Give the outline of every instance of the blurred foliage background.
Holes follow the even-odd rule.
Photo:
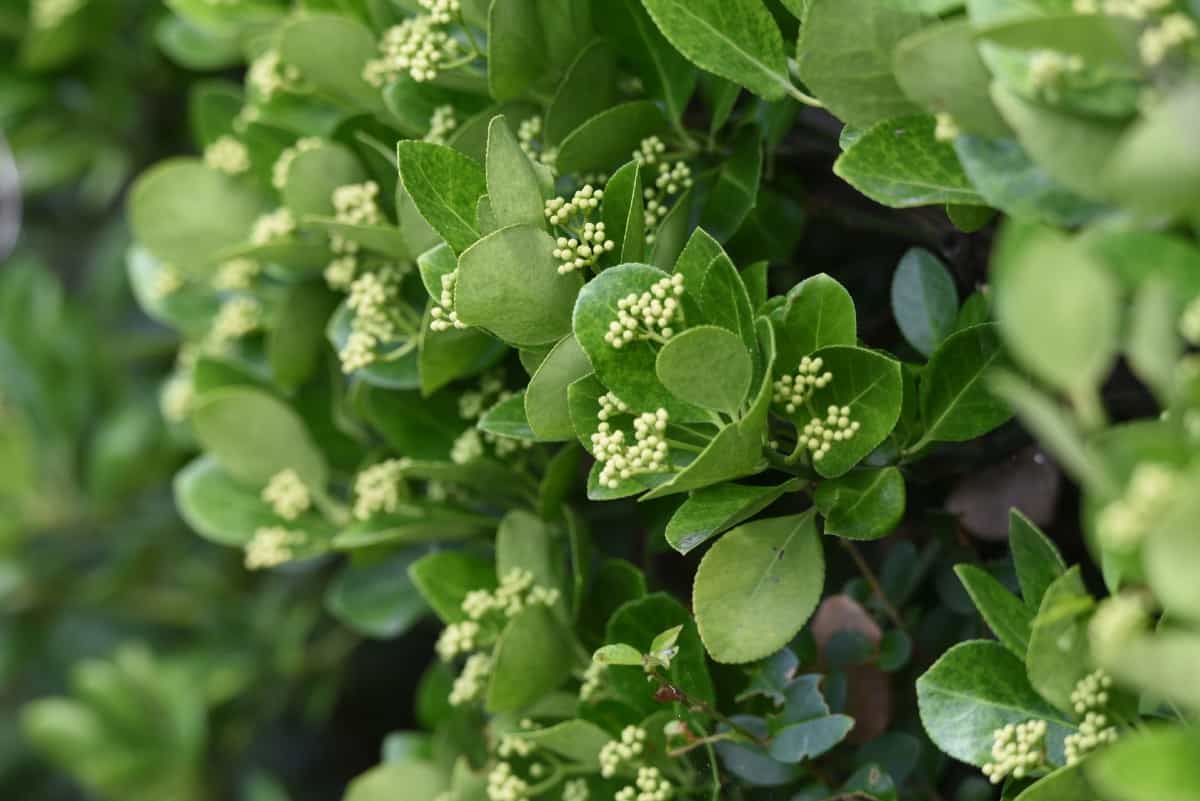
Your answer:
[[[169,480],[190,448],[162,425],[156,389],[171,365],[177,342],[141,314],[129,293],[124,262],[129,240],[121,212],[124,191],[133,175],[166,154],[189,149],[186,107],[188,83],[198,77],[164,58],[163,42],[179,36],[158,0],[92,1],[50,32],[43,24],[55,2],[0,1],[0,797],[44,801],[95,797],[80,788],[132,801],[237,798],[265,801],[286,798],[282,785],[303,789],[290,798],[335,798],[347,779],[377,761],[379,740],[410,720],[409,699],[421,665],[395,671],[404,643],[368,646],[346,659],[358,641],[323,611],[321,598],[305,574],[248,574],[237,554],[210,546],[188,531],[174,511]],[[373,703],[385,678],[409,689],[389,692],[395,705]],[[29,700],[60,697],[31,708]],[[71,764],[73,779],[58,769]]]

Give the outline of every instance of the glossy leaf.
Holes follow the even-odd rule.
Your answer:
[[[753,365],[741,338],[725,329],[714,326],[695,326],[673,337],[659,351],[656,362],[656,373],[663,384],[674,396],[694,405],[735,415],[746,399],[752,377]],[[720,375],[720,381],[713,381],[714,375]]]
[[[991,370],[1002,363],[1003,354],[996,324],[985,323],[960,330],[948,337],[932,355],[920,388],[921,415],[926,429],[924,438],[929,441],[966,441],[983,435],[1009,419],[1012,413],[1003,401],[995,397],[987,387],[986,378]]]
[[[906,252],[893,276],[891,291],[892,311],[902,332],[909,343],[928,358],[953,328],[958,308],[958,295],[953,278],[938,258],[924,249],[914,248]]]
[[[825,519],[825,533],[847,539],[860,540],[878,539],[892,532],[900,522],[905,512],[906,492],[904,478],[896,467],[888,467],[883,469],[855,471],[836,479],[821,482],[814,494],[814,502]]]
[[[688,499],[680,506],[668,521],[665,534],[668,543],[678,552],[685,555],[711,538],[757,514],[786,493],[799,488],[797,479],[779,485],[762,487],[725,483],[692,492]]]
[[[417,141],[401,141],[398,145],[398,158],[401,182],[420,214],[456,253],[461,253],[480,237],[474,220],[478,198],[487,192],[484,170],[473,160],[445,146]]]

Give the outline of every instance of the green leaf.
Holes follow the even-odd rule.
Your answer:
[[[432,801],[447,789],[447,781],[440,769],[422,760],[409,759],[399,762],[387,762],[377,765],[354,779],[347,787],[342,801],[384,801],[402,795],[415,801]]]
[[[611,323],[616,317],[618,300],[629,294],[647,291],[667,274],[647,265],[626,264],[606,270],[584,286],[576,301],[573,326],[576,337],[604,386],[613,392],[635,411],[666,408],[673,421],[680,422],[708,418],[706,414],[694,406],[676,398],[662,385],[655,372],[657,349],[647,340],[634,340],[617,349],[603,338]],[[594,406],[590,413],[593,419],[597,410]]]
[[[633,63],[649,96],[664,103],[668,117],[672,122],[680,120],[696,85],[697,71],[662,35],[639,0],[596,0],[593,4],[595,20],[600,32],[612,41],[621,43],[621,55]]]
[[[598,771],[600,767],[599,754],[602,748],[612,739],[608,732],[593,723],[578,719],[567,720],[547,728],[523,734],[524,739],[559,756],[585,767]]]
[[[659,633],[675,625],[684,625],[678,641],[679,651],[665,672],[672,684],[686,690],[689,696],[713,703],[715,692],[704,655],[704,648],[688,610],[673,597],[660,592],[624,603],[610,616],[604,637],[608,643],[624,643],[645,652]],[[653,699],[654,685],[647,682],[645,671],[639,666],[610,666],[606,671],[609,685],[620,699],[646,714],[657,711],[662,705]]]
[[[1023,598],[1027,606],[1035,611],[1039,608],[1046,591],[1054,581],[1066,572],[1066,564],[1054,543],[1017,509],[1012,509],[1010,513],[1009,544]]]
[[[522,509],[513,509],[502,520],[496,534],[496,574],[502,579],[514,570],[527,571],[533,575],[535,584],[549,588],[561,588],[563,581],[563,569],[554,540],[555,529],[535,515]]]
[[[480,430],[502,437],[533,441],[536,437],[526,418],[525,407],[525,394],[522,390],[498,402],[484,413],[478,421],[476,427]]]
[[[1101,795],[1125,801],[1189,801],[1200,796],[1200,765],[1194,756],[1200,752],[1200,734],[1193,728],[1160,726],[1125,734],[1120,741],[1092,757],[1086,765],[1087,776]]]
[[[659,351],[656,362],[656,374],[667,390],[680,399],[698,406],[735,415],[743,404],[749,391],[753,368],[751,359],[741,338],[723,328],[707,325],[692,327],[673,337]]]
[[[199,160],[179,158],[160,163],[140,176],[130,192],[128,207],[130,226],[137,241],[161,261],[187,273],[199,276],[220,259],[222,252],[246,242],[257,217],[267,210],[264,201],[247,185],[204,166]]]
[[[924,26],[922,18],[899,7],[894,3],[879,3],[872,0],[811,0],[800,33],[797,50],[798,69],[801,80],[839,118],[850,125],[867,126],[884,119],[913,113],[917,110],[912,101],[905,96],[892,73],[893,52],[899,42]]]
[[[298,220],[310,215],[332,217],[335,211],[332,198],[335,189],[343,185],[360,183],[366,179],[366,174],[359,160],[349,148],[339,144],[329,143],[299,153],[291,162],[287,172],[287,181],[281,192],[283,202]]]
[[[1119,288],[1108,272],[1077,242],[1053,230],[1009,222],[1003,231],[994,255],[995,307],[1000,329],[1017,362],[1046,382],[1069,393],[1088,393],[1107,376],[1117,353],[1120,321]]]
[[[593,660],[599,664],[608,665],[642,666],[643,662],[642,653],[633,647],[623,643],[617,643],[603,646],[594,653]]]
[[[955,646],[945,653],[917,682],[918,707],[925,730],[936,745],[953,758],[980,767],[990,762],[994,731],[1008,724],[1018,724],[1034,719],[1045,720],[1048,724],[1047,740],[1052,760],[1062,762],[1062,740],[1075,727],[1038,696],[1026,677],[1024,663],[1001,644],[988,641],[969,641]]]
[[[693,606],[698,627],[706,648],[714,660],[725,663],[741,663],[763,658],[787,644],[816,608],[824,584],[824,561],[812,511],[801,515],[761,520],[744,524],[724,535],[705,555],[696,573],[693,595]]]
[[[759,513],[780,497],[801,487],[799,480],[793,479],[776,486],[750,486],[731,483],[723,483],[695,491],[678,508],[667,523],[665,534],[667,542],[683,556],[713,537]]]
[[[199,442],[233,478],[251,485],[264,486],[276,473],[289,468],[294,469],[312,492],[324,492],[328,471],[324,457],[313,441],[303,421],[290,407],[261,391],[246,387],[229,387],[208,392],[197,399],[190,419]]]
[[[331,614],[354,631],[374,638],[393,638],[408,630],[427,610],[424,600],[409,577],[408,571],[417,556],[411,551],[401,551],[379,559],[367,559],[352,562],[340,570],[326,591],[324,604]]]
[[[526,417],[533,432],[539,440],[546,441],[570,440],[576,435],[571,420],[568,399],[568,387],[577,380],[591,373],[591,365],[582,349],[572,334],[567,334],[554,347],[531,377],[524,399]]]
[[[825,518],[825,534],[855,540],[874,540],[891,533],[899,524],[904,514],[906,502],[906,489],[903,476],[896,467],[856,471],[836,479],[820,482],[813,497],[815,504]]]
[[[904,38],[895,48],[893,63],[896,80],[908,96],[932,113],[948,113],[961,131],[987,136],[1002,136],[1008,133],[1008,127],[992,103],[988,93],[992,76],[978,52],[973,29],[968,19],[961,19],[926,27]]]
[[[855,720],[845,715],[835,714],[822,716],[783,727],[773,735],[768,750],[772,758],[789,764],[819,757],[841,742],[855,725]]]
[[[493,0],[488,15],[488,83],[491,94],[497,101],[507,101],[529,94],[549,94],[558,78],[584,46],[591,35],[590,10],[587,4],[566,4],[551,0]]]
[[[936,256],[921,248],[911,248],[903,256],[893,276],[891,291],[892,310],[901,331],[910,344],[928,358],[953,329],[958,307],[958,295],[952,276]]]
[[[267,343],[267,356],[275,382],[283,389],[293,391],[311,377],[320,364],[326,348],[324,325],[337,304],[335,298],[324,286],[311,283],[294,285],[288,289]]]
[[[834,172],[864,194],[883,205],[898,208],[947,203],[980,205],[984,203],[960,165],[953,147],[949,143],[938,141],[934,136],[935,122],[931,116],[919,115],[885,120],[872,125],[835,161]]]
[[[359,409],[362,416],[382,437],[387,444],[409,458],[426,459],[443,459],[467,425],[458,412],[448,392],[428,398],[415,391],[396,391],[373,387],[365,387],[359,390]]]
[[[191,529],[208,540],[224,545],[239,547],[249,541],[257,528],[279,525],[280,521],[269,504],[262,500],[259,492],[236,482],[210,456],[201,456],[191,462],[176,475],[174,482],[174,498],[180,514]]]
[[[790,373],[796,370],[802,358],[822,348],[835,345],[854,346],[857,340],[855,303],[843,286],[830,276],[823,273],[810,277],[799,283],[788,292],[786,305],[770,315],[776,330],[779,349],[776,374]]]
[[[642,0],[645,7],[662,33],[678,51],[702,69],[737,83],[768,100],[780,100],[792,90],[782,36],[771,14],[759,0]]]
[[[554,241],[545,231],[530,226],[519,225],[507,227],[488,235],[462,252],[459,261],[454,307],[463,323],[487,329],[506,342],[520,346],[534,346],[556,342],[571,330],[572,308],[582,282],[578,273],[560,275],[553,255]]]
[[[1131,20],[1112,14],[1056,13],[1057,9],[1047,8],[1048,13],[1009,19],[979,26],[976,36],[980,40],[1004,47],[1027,51],[1052,50],[1069,55],[1076,55],[1090,63],[1107,62],[1107,65],[1135,69],[1140,67],[1137,50],[1139,27]]]
[[[394,512],[372,516],[369,520],[352,522],[333,538],[332,546],[339,550],[352,550],[370,548],[382,545],[402,545],[438,542],[452,542],[471,539],[490,532],[495,526],[494,518],[448,505],[426,502],[398,506]]]
[[[642,261],[645,253],[645,220],[641,168],[639,163],[631,161],[616,171],[605,185],[601,211],[607,237],[615,243],[613,258],[618,263],[633,263]]]
[[[302,225],[322,230],[331,235],[335,234],[360,245],[364,248],[403,262],[407,262],[413,260],[413,254],[409,249],[409,244],[400,230],[389,224],[353,224],[340,222],[335,219],[310,215],[303,218]]]
[[[1072,710],[1070,695],[1078,681],[1092,670],[1088,644],[1087,621],[1094,603],[1083,584],[1079,567],[1074,567],[1053,582],[1047,590],[1033,622],[1026,661],[1029,680],[1043,698],[1064,710]]]
[[[1095,117],[1086,117],[1036,104],[1023,98],[998,82],[992,85],[992,99],[1031,158],[1053,178],[1067,188],[1086,198],[1107,200],[1106,170],[1098,168],[1108,162],[1119,142],[1124,127],[1123,123]]]
[[[823,360],[823,369],[833,374],[833,379],[826,387],[816,390],[805,408],[801,408],[787,417],[801,429],[813,418],[825,419],[828,406],[850,406],[850,419],[859,422],[860,428],[854,436],[835,445],[824,458],[813,464],[817,472],[827,478],[837,477],[847,472],[886,439],[899,419],[903,396],[903,383],[899,363],[889,357],[861,348],[834,346],[820,349],[813,355]]]
[[[724,242],[734,235],[756,205],[763,161],[761,132],[752,126],[743,130],[732,145],[733,153],[721,167],[701,215],[700,226],[719,241]]]
[[[1195,212],[1200,206],[1200,193],[1196,190],[1200,177],[1200,160],[1187,133],[1191,122],[1200,111],[1200,91],[1194,85],[1188,84],[1170,94],[1161,102],[1155,105],[1123,135],[1101,177],[1109,194],[1125,205],[1134,207],[1146,213],[1183,215]]]
[[[644,138],[665,133],[668,124],[660,108],[652,101],[632,101],[605,109],[571,131],[561,142],[555,164],[557,172],[563,175],[593,171],[610,171],[629,160]]]
[[[400,141],[397,150],[401,183],[420,214],[456,253],[461,253],[480,237],[475,224],[476,206],[479,198],[487,192],[484,172],[475,161],[446,146],[418,141]]]
[[[1021,145],[1010,139],[993,139],[964,135],[955,139],[954,146],[960,162],[971,183],[988,205],[1004,211],[1016,218],[1067,226],[1078,225],[1098,215],[1103,207],[1079,197],[1054,181],[1042,167],[1034,163]]]
[[[543,229],[546,225],[541,185],[533,165],[520,147],[516,138],[502,116],[496,116],[489,123],[486,156],[486,178],[488,199],[497,227],[521,224]]]
[[[472,590],[494,590],[497,585],[496,571],[490,561],[462,551],[447,550],[430,553],[415,561],[408,569],[409,576],[425,601],[445,625],[468,619],[460,605]]]
[[[294,19],[283,26],[280,32],[279,52],[283,61],[299,69],[305,81],[321,93],[352,108],[371,113],[382,113],[384,108],[380,92],[362,77],[367,62],[377,54],[376,41],[370,30],[349,16],[334,14],[311,14]]]
[[[990,392],[984,379],[994,367],[1002,363],[1003,354],[996,324],[985,323],[966,328],[951,334],[932,355],[920,385],[921,414],[926,428],[923,440],[959,442],[967,441],[983,435],[1009,419],[1013,415],[1007,405]]]
[[[1033,616],[1026,606],[989,573],[969,563],[955,566],[955,572],[988,626],[1002,643],[1018,657],[1024,658],[1028,647]]]
[[[1085,769],[1092,759],[1088,759],[1067,767],[1060,768],[1039,779],[1018,794],[1013,801],[1092,801],[1099,796],[1085,777]]]
[[[570,675],[573,652],[568,646],[571,635],[548,608],[540,604],[526,608],[507,624],[496,646],[486,697],[486,708],[489,713],[517,713],[559,687]]]
[[[418,370],[422,395],[428,397],[449,383],[457,379],[477,374],[501,360],[508,350],[504,343],[478,329],[462,329],[452,328],[442,331],[432,331],[429,326],[432,318],[428,310],[423,321],[418,359]]]
[[[546,144],[553,146],[558,144],[570,133],[589,119],[618,103],[617,55],[612,44],[607,40],[597,39],[588,44],[572,62],[546,111],[543,138]]]

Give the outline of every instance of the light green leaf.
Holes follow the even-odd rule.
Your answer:
[[[528,422],[525,411],[525,392],[521,391],[501,400],[485,412],[478,421],[476,427],[481,430],[501,437],[533,441],[535,435]]]
[[[955,572],[987,625],[1004,645],[1018,657],[1024,658],[1028,647],[1033,616],[1026,606],[989,573],[971,564],[960,564],[955,567]]]
[[[725,663],[743,663],[762,658],[782,648],[806,622],[819,601],[824,581],[824,561],[812,511],[796,516],[766,519],[744,524],[724,535],[705,555],[696,573],[693,595],[693,606],[698,627],[706,648],[714,660]]]
[[[486,162],[487,197],[496,227],[523,224],[545,229],[546,223],[541,186],[533,165],[525,154],[502,116],[491,119],[488,131]]]
[[[401,141],[398,145],[398,159],[401,183],[420,214],[456,253],[460,253],[480,238],[475,223],[476,206],[479,198],[487,192],[484,172],[475,161],[446,146],[416,141]]]
[[[571,635],[546,606],[534,605],[526,608],[508,622],[495,649],[486,698],[486,710],[493,714],[519,712],[559,687],[570,675],[573,653],[569,646]]]
[[[988,92],[992,77],[978,52],[973,30],[969,21],[961,19],[926,27],[906,37],[895,48],[893,63],[896,80],[907,95],[931,113],[948,113],[961,131],[987,136],[1004,136],[1009,129],[991,101]]]
[[[1075,728],[1070,722],[1038,696],[1026,677],[1023,662],[1000,643],[985,641],[969,641],[950,648],[916,683],[920,716],[926,732],[938,747],[953,758],[980,767],[992,760],[993,732],[1006,725],[1023,723],[1032,719],[1045,720],[1048,724],[1047,740],[1052,761],[1063,762],[1062,740]]]
[[[1002,363],[1003,355],[996,324],[986,323],[962,329],[950,335],[933,354],[920,384],[921,415],[926,428],[923,439],[932,442],[940,441],[961,442],[979,437],[1007,421],[1012,415],[1008,406],[988,389],[985,378],[991,370]]]
[[[281,193],[284,203],[298,220],[310,215],[317,216],[330,216],[334,215],[333,192],[340,186],[359,183],[365,180],[366,174],[359,160],[349,148],[335,143],[328,143],[299,153],[292,161],[287,171],[287,182]]]
[[[326,591],[325,606],[334,617],[358,633],[377,638],[393,638],[408,630],[428,610],[422,597],[407,574],[417,555],[411,550],[387,555],[386,557],[353,561],[340,570]]]
[[[876,123],[866,130],[834,163],[834,172],[870,198],[886,206],[901,208],[944,203],[979,204],[984,203],[964,172],[951,145],[934,138],[935,121],[931,116],[920,115],[895,118]]]
[[[547,441],[568,440],[574,438],[575,432],[571,422],[568,400],[568,388],[571,383],[592,372],[591,364],[572,333],[558,342],[531,377],[524,398],[525,413],[532,430],[539,440]]]
[[[621,643],[602,646],[593,654],[593,661],[605,665],[643,666],[643,657],[641,652],[629,645]]]
[[[591,722],[579,719],[567,720],[547,728],[523,734],[524,739],[538,746],[584,767],[589,767],[597,771],[600,769],[599,754],[602,748],[611,740],[611,736],[603,729]]]
[[[782,99],[792,90],[782,36],[771,14],[759,0],[642,0],[657,26],[676,49],[691,61],[703,69],[739,84],[768,100]]]
[[[672,596],[659,592],[624,603],[609,618],[605,632],[605,640],[609,643],[625,643],[636,649],[647,650],[655,637],[667,628],[684,625],[678,641],[679,651],[665,673],[673,685],[687,688],[688,695],[712,703],[716,696],[704,653],[704,648],[689,610]],[[647,682],[644,670],[639,666],[609,666],[606,672],[608,683],[618,698],[645,714],[650,714],[661,709],[662,705],[653,699],[654,685]]]
[[[447,781],[441,770],[424,760],[409,759],[401,762],[386,762],[378,765],[355,778],[347,787],[342,801],[387,801],[402,795],[415,801],[433,801],[448,788]]]
[[[319,92],[356,109],[372,113],[382,113],[384,108],[380,92],[363,78],[364,67],[377,51],[375,39],[370,30],[350,16],[337,14],[311,14],[296,18],[284,25],[280,33],[279,52],[283,61],[298,68],[306,81]]]
[[[1119,288],[1109,273],[1077,242],[1051,229],[1011,223],[1004,228],[994,254],[995,308],[1000,328],[1015,360],[1042,380],[1069,393],[1088,393],[1105,378],[1117,354],[1120,322]]]
[[[673,337],[657,354],[656,373],[666,389],[680,399],[698,406],[735,415],[746,399],[752,376],[752,361],[740,336],[715,326],[695,326]]]
[[[477,589],[492,590],[497,586],[496,573],[491,561],[462,551],[447,550],[430,553],[414,562],[408,569],[409,576],[428,604],[445,625],[468,619],[461,607],[463,601],[470,592]]]
[[[918,109],[901,89],[892,73],[893,52],[899,42],[923,27],[923,17],[900,8],[896,3],[880,3],[873,0],[811,0],[800,33],[797,50],[798,72],[803,83],[822,100],[832,113],[849,125],[868,126],[887,118],[914,113]]]
[[[1092,801],[1099,796],[1084,776],[1087,764],[1092,760],[1088,759],[1066,767],[1060,768],[1037,780],[1017,795],[1013,801]]]
[[[1047,590],[1033,622],[1026,661],[1029,680],[1041,696],[1063,710],[1072,710],[1070,695],[1078,681],[1091,672],[1087,630],[1087,621],[1094,603],[1083,584],[1079,567],[1074,567],[1053,582]]]
[[[689,497],[675,512],[667,523],[665,534],[668,543],[679,553],[685,555],[711,538],[757,514],[788,492],[794,491],[800,487],[799,480],[794,479],[775,486],[753,486],[723,483],[692,492]]]
[[[822,348],[835,345],[854,346],[857,340],[855,303],[843,286],[828,275],[823,273],[810,277],[799,283],[788,292],[786,304],[770,316],[776,329],[779,348],[776,375],[794,373],[802,358]]]
[[[601,211],[607,237],[613,240],[616,246],[612,253],[615,263],[635,263],[643,260],[645,252],[645,225],[643,191],[640,164],[632,160],[616,171],[605,185]]]
[[[507,227],[488,235],[463,251],[459,258],[458,277],[455,293],[455,307],[462,322],[487,329],[506,342],[520,346],[535,346],[555,342],[570,331],[572,309],[582,281],[578,273],[560,275],[553,255],[554,241],[546,232],[530,226],[518,225]]]
[[[1146,213],[1177,214],[1195,213],[1200,206],[1200,157],[1188,132],[1200,111],[1200,88],[1191,83],[1168,95],[1162,102],[1153,105],[1122,137],[1100,177],[1111,196]]]
[[[314,443],[303,421],[290,407],[264,392],[246,387],[228,387],[207,392],[198,398],[192,412],[191,419],[197,438],[202,445],[233,478],[251,485],[264,486],[276,473],[289,468],[295,470],[311,491],[324,492],[328,471],[324,456]]]
[[[179,158],[161,163],[140,176],[130,192],[128,210],[131,228],[137,241],[161,261],[187,273],[199,276],[218,260],[223,251],[245,243],[258,216],[267,210],[264,201],[247,185],[205,166],[197,159]]]
[[[563,581],[563,571],[555,540],[555,530],[539,517],[521,509],[514,509],[503,518],[497,531],[496,544],[496,574],[502,579],[514,570],[527,571],[533,575],[535,584],[548,588],[561,588]]]
[[[824,517],[826,534],[854,540],[874,540],[891,533],[900,522],[905,511],[906,493],[904,478],[896,467],[888,467],[876,470],[862,470],[849,473],[839,478],[821,482],[814,493],[814,503]]]
[[[495,526],[494,518],[448,505],[427,502],[416,504],[401,504],[394,512],[372,516],[369,520],[352,522],[333,538],[332,545],[336,549],[349,551],[387,545],[392,546],[439,542],[455,542],[474,538],[490,532]]]
[[[1200,764],[1195,757],[1200,751],[1200,734],[1193,728],[1160,726],[1126,734],[1120,741],[1089,760],[1086,769],[1087,776],[1103,796],[1126,801],[1189,801],[1200,796]]]
[[[547,145],[555,146],[580,125],[605,110],[617,104],[617,55],[612,44],[605,39],[596,39],[580,52],[566,72],[545,114],[543,139]]]
[[[632,101],[605,109],[578,126],[562,140],[555,163],[556,171],[563,175],[593,171],[610,171],[629,160],[644,138],[666,133],[667,121],[660,108],[652,101]]]
[[[185,522],[199,535],[219,544],[240,547],[251,539],[256,529],[279,525],[280,521],[269,504],[262,500],[258,490],[235,482],[210,456],[201,456],[184,467],[175,477],[173,486],[176,505]]]

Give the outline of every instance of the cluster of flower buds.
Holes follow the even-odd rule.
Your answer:
[[[269,504],[276,515],[285,520],[292,521],[307,511],[311,505],[311,498],[309,490],[295,470],[288,468],[273,475],[263,490],[261,496],[264,501]]]
[[[448,24],[457,19],[461,11],[461,5],[460,0],[419,0],[419,3],[435,24]]]
[[[558,274],[565,274],[588,267],[594,267],[603,253],[611,252],[616,244],[606,236],[605,224],[601,222],[586,222],[579,234],[579,239],[572,237],[559,237],[556,242],[556,247],[553,252],[554,257],[561,262],[558,268]]]
[[[825,457],[831,449],[833,443],[851,439],[860,428],[860,423],[850,419],[850,406],[829,405],[825,419],[814,418],[807,423],[799,436],[804,445],[811,453],[814,461],[819,461]]]
[[[469,592],[464,599],[461,608],[470,620],[479,621],[495,613],[511,619],[528,607],[537,605],[554,606],[561,599],[559,590],[535,584],[535,577],[529,570],[514,568],[501,578],[500,584],[495,592],[479,589]]]
[[[453,683],[448,699],[451,706],[460,706],[471,702],[479,698],[485,687],[492,668],[492,660],[490,655],[482,653],[477,653],[468,657],[460,674]]]
[[[378,225],[384,223],[384,216],[378,204],[379,186],[374,180],[361,183],[344,185],[335,189],[331,199],[335,210],[335,219],[340,223],[351,225]]]
[[[644,165],[653,165],[657,163],[666,150],[666,146],[659,136],[654,135],[643,139],[640,143],[638,148],[633,154],[633,160],[639,164]]]
[[[295,66],[284,63],[278,51],[272,49],[266,51],[255,59],[249,66],[246,75],[248,84],[254,89],[261,100],[270,100],[276,93],[292,88],[301,80],[300,71]]]
[[[350,373],[372,364],[376,359],[376,347],[397,337],[397,327],[393,314],[392,302],[399,294],[400,273],[393,267],[385,266],[374,271],[361,274],[350,285],[347,306],[355,313],[351,323],[351,331],[339,355],[343,372]]]
[[[299,139],[292,145],[284,149],[276,159],[272,166],[272,184],[275,189],[282,190],[286,186],[292,163],[301,153],[319,148],[325,143],[320,137],[304,137]]]
[[[407,459],[389,459],[363,469],[357,474],[354,484],[355,503],[353,509],[355,519],[366,520],[378,512],[390,513],[395,511],[403,491],[403,473],[409,463]]]
[[[253,570],[269,568],[282,564],[294,558],[296,548],[303,546],[307,540],[307,535],[303,531],[287,529],[283,527],[259,527],[245,547],[244,564],[247,569]]]
[[[429,122],[429,129],[424,138],[425,141],[437,144],[446,144],[449,138],[458,127],[458,121],[455,109],[452,105],[443,105],[434,109]]]
[[[258,329],[262,322],[262,307],[258,300],[249,296],[235,296],[224,302],[215,316],[210,332],[210,337],[214,345],[220,346],[249,335]]]
[[[251,240],[254,245],[264,245],[272,242],[290,237],[297,229],[296,222],[290,210],[284,206],[262,215],[254,223],[251,234]]]
[[[1018,779],[1028,777],[1046,766],[1046,753],[1045,738],[1048,724],[1043,720],[1032,720],[1017,724],[1009,724],[993,732],[992,761],[982,767],[983,772],[993,784],[998,784],[1010,775]]]
[[[206,147],[203,156],[206,166],[229,175],[239,175],[249,170],[250,166],[249,150],[240,140],[230,135],[222,135]]]
[[[691,169],[686,162],[679,160],[672,163],[662,160],[667,148],[658,136],[652,136],[642,140],[637,150],[633,151],[632,158],[645,167],[656,167],[654,175],[653,185],[647,185],[643,190],[644,204],[644,221],[647,244],[652,244],[656,238],[656,229],[669,211],[673,197],[693,185]],[[649,183],[649,175],[642,180]]]
[[[1067,736],[1063,742],[1068,765],[1075,764],[1088,754],[1101,747],[1116,742],[1119,737],[1119,729],[1110,723],[1107,715],[1102,712],[1111,700],[1112,677],[1102,670],[1098,670],[1081,679],[1071,693],[1070,700],[1075,713],[1082,716],[1077,732]]]
[[[553,167],[557,158],[557,149],[545,146],[541,139],[543,131],[543,118],[538,114],[525,119],[519,124],[517,133],[518,143],[521,149],[529,159],[547,166]]]
[[[773,383],[773,402],[784,406],[787,413],[793,413],[812,396],[815,391],[828,385],[833,379],[833,372],[826,371],[822,372],[824,363],[822,358],[805,356],[801,360],[795,375],[784,375]]]
[[[1181,12],[1177,12],[1168,15],[1162,19],[1160,23],[1143,31],[1139,40],[1139,50],[1142,60],[1147,66],[1154,67],[1162,63],[1170,52],[1197,38],[1197,25],[1192,18]]]
[[[664,435],[669,421],[667,410],[661,408],[653,412],[643,413],[634,419],[634,443],[626,445],[625,431],[612,428],[611,422],[601,421],[591,439],[595,458],[603,465],[598,478],[600,485],[614,490],[624,481],[636,475],[659,473],[668,470],[669,446]]]
[[[560,197],[553,198],[545,202],[544,214],[551,225],[566,226],[578,215],[584,217],[599,208],[601,202],[604,196],[603,190],[596,188],[590,183],[583,186],[575,192],[570,200]]]
[[[441,275],[441,291],[438,303],[431,310],[430,330],[437,332],[444,331],[454,328],[461,329],[468,327],[459,320],[455,307],[455,290],[458,276],[457,269]]]
[[[563,786],[562,801],[589,801],[590,793],[587,783],[585,779],[574,779],[566,782]]]
[[[610,741],[603,745],[598,757],[601,776],[605,778],[611,778],[617,774],[623,764],[632,762],[639,759],[644,752],[647,733],[645,729],[635,725],[628,725],[622,730],[620,739]]]
[[[605,335],[605,341],[618,349],[635,339],[656,339],[663,342],[675,334],[674,322],[682,314],[682,308],[678,298],[684,294],[684,276],[678,273],[659,280],[647,291],[640,293],[632,293],[618,300],[618,318],[609,324],[609,328]]]
[[[218,291],[229,292],[249,289],[261,271],[261,266],[257,261],[247,258],[235,258],[220,264],[212,277],[212,287]]]
[[[666,779],[657,768],[650,766],[643,766],[638,769],[638,774],[634,785],[626,786],[616,793],[614,801],[667,801],[674,797],[674,787],[671,782]]]
[[[1136,547],[1154,526],[1159,518],[1170,506],[1180,483],[1178,475],[1171,469],[1161,464],[1149,462],[1140,464],[1135,468],[1127,489],[1123,496],[1111,502],[1104,507],[1097,520],[1099,537],[1108,547],[1118,550],[1127,551]]]
[[[1038,50],[1031,55],[1029,61],[1029,80],[1033,89],[1044,91],[1052,95],[1060,86],[1064,75],[1081,72],[1084,67],[1083,59],[1076,54],[1069,55],[1052,50]]]
[[[412,17],[385,31],[379,46],[379,58],[368,61],[364,68],[363,78],[374,86],[381,87],[406,73],[416,82],[427,82],[436,78],[443,64],[459,57],[463,53],[461,44],[442,27],[450,20],[445,14]]]
[[[435,649],[440,659],[447,662],[459,655],[473,652],[477,648],[480,631],[480,624],[474,621],[463,621],[456,623],[451,623],[444,628],[436,644]]]

